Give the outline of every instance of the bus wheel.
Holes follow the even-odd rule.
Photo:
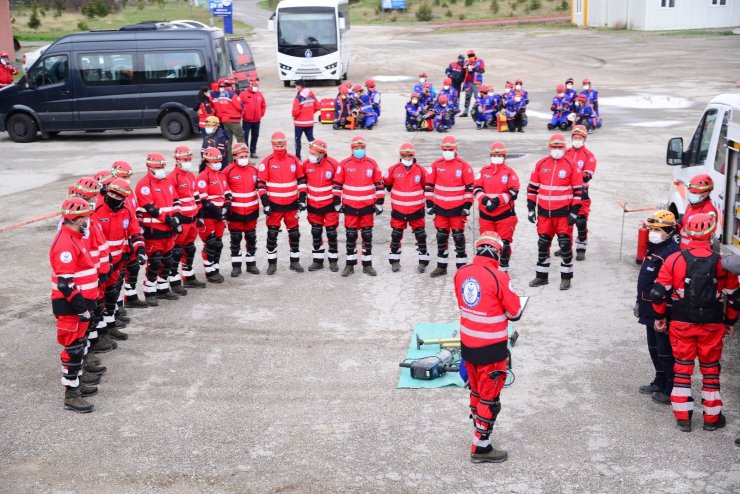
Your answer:
[[[31,142],[36,139],[38,127],[34,119],[29,115],[25,113],[16,113],[10,117],[7,123],[6,128],[10,138],[15,142],[20,143],[26,143]]]
[[[337,79],[333,81],[335,86],[339,86],[341,83],[341,79]]]
[[[284,87],[286,87],[286,88],[291,86],[291,81],[289,80],[285,80],[284,82],[283,80]]]
[[[182,141],[188,139],[191,134],[191,124],[188,118],[178,111],[173,111],[168,113],[161,119],[160,126],[162,135],[170,141]]]

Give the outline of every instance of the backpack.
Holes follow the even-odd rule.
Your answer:
[[[686,272],[684,282],[684,295],[682,299],[674,301],[672,315],[674,320],[699,324],[723,322],[723,303],[717,299],[717,264],[721,258],[717,252],[708,257],[696,257],[687,250],[682,250],[681,254],[686,263]]]

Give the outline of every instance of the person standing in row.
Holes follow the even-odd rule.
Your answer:
[[[207,148],[204,153],[205,164],[201,166],[200,173],[196,179],[196,185],[201,205],[200,216],[204,221],[203,227],[199,229],[199,236],[203,243],[202,258],[207,281],[213,283],[223,283],[224,277],[220,273],[220,260],[223,247],[223,236],[225,228],[225,220],[231,204],[231,197],[225,177],[221,171],[222,167],[223,156],[217,148]]]
[[[309,157],[302,165],[306,176],[308,221],[311,226],[311,230],[313,246],[313,261],[307,270],[312,271],[323,269],[325,253],[328,258],[330,271],[338,272],[338,236],[337,229],[339,222],[339,214],[334,207],[333,184],[339,163],[328,155],[327,142],[317,139],[309,144]],[[327,254],[322,244],[322,236],[325,228],[328,247]]]
[[[243,105],[242,116],[242,126],[244,134],[245,144],[248,146],[251,157],[255,159],[258,158],[257,151],[257,143],[259,135],[261,119],[265,116],[267,106],[264,96],[259,89],[259,80],[252,77],[249,81],[249,86],[248,90],[242,92],[239,97]]]
[[[295,131],[295,154],[300,161],[301,159],[301,138],[304,133],[310,145],[314,139],[313,131],[314,127],[314,117],[316,112],[320,111],[320,104],[313,92],[307,87],[304,81],[297,81],[296,84],[297,93],[293,101],[292,110],[292,116],[294,121]]]
[[[257,186],[257,168],[250,163],[249,149],[245,143],[236,143],[231,151],[235,161],[224,170],[228,191],[230,191],[232,200],[227,217],[230,236],[230,246],[232,265],[231,277],[238,277],[242,272],[241,267],[243,261],[246,265],[246,271],[251,274],[259,274],[260,272],[256,265],[256,244],[257,240],[256,229],[259,212],[259,200]],[[242,237],[246,244],[246,251],[241,251]]]

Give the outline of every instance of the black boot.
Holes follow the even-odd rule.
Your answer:
[[[347,277],[353,274],[354,274],[354,266],[352,265],[346,265],[344,269],[341,274],[342,277]]]
[[[109,328],[107,333],[112,339],[119,340],[127,340],[128,338],[128,334],[119,330],[118,328],[114,327],[113,328]]]
[[[498,450],[492,447],[491,451],[483,453],[471,453],[471,462],[476,463],[498,463],[506,461],[508,457],[508,453],[503,450]]]
[[[329,267],[331,272],[338,272],[338,262],[335,260],[329,260]]]
[[[206,278],[208,282],[219,284],[224,282],[224,277],[218,272],[213,272],[206,275]]]
[[[71,410],[80,413],[89,413],[94,410],[94,406],[86,401],[81,394],[80,387],[76,387],[74,388],[68,388],[65,390],[64,403],[64,409]]]
[[[291,261],[290,264],[289,269],[297,272],[300,273],[304,272],[304,268],[301,265],[299,261]]]
[[[571,285],[571,279],[561,279],[560,286],[560,290],[566,290],[570,289]]]
[[[726,425],[726,419],[724,415],[720,413],[718,417],[718,421],[714,423],[710,423],[704,422],[703,429],[706,431],[714,431],[720,428],[724,428]]]
[[[363,266],[363,273],[367,274],[374,277],[375,276],[377,276],[377,272],[376,271],[372,265],[365,265],[367,266]]]
[[[430,277],[432,277],[433,278],[443,276],[447,274],[447,268],[438,266],[431,272]]]
[[[99,389],[95,386],[89,386],[81,385],[79,388],[81,396],[84,398],[96,395]]]
[[[194,276],[187,276],[183,278],[183,286],[187,288],[206,288],[207,284],[199,280]]]
[[[391,263],[392,272],[397,272],[401,270],[400,262],[395,262]]]
[[[242,270],[241,265],[237,266],[232,266],[231,277],[238,277],[242,274]]]
[[[322,260],[314,260],[310,266],[308,267],[308,271],[311,272],[323,269],[324,265]]]
[[[529,284],[530,287],[535,287],[547,285],[549,283],[548,279],[535,277]]]
[[[246,269],[247,273],[251,274],[256,275],[260,274],[260,270],[257,268],[255,264],[251,263],[246,265]]]

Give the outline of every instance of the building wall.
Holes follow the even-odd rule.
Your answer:
[[[15,55],[12,31],[10,10],[9,5],[9,0],[0,0],[0,51],[7,51],[10,55],[10,60],[15,60]]]
[[[727,6],[711,6],[711,0],[675,0],[675,8],[661,8],[661,0],[581,0],[581,4],[587,14],[586,25],[593,27],[625,27],[629,29],[644,30],[669,30],[715,28],[740,26],[740,0],[727,0]],[[576,0],[572,0],[572,12],[573,23],[577,25],[584,25],[581,15],[576,15]]]

